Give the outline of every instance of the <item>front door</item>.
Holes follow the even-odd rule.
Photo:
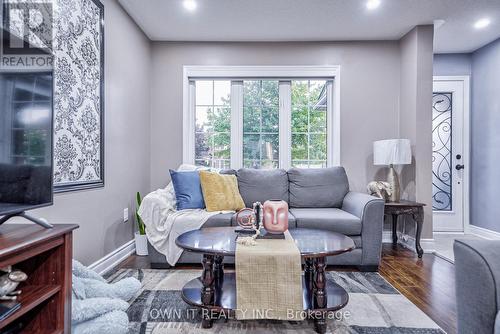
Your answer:
[[[468,137],[468,100],[469,90],[468,77],[434,77],[433,90],[432,121],[432,169],[433,175],[432,193],[433,221],[434,231],[443,232],[464,232],[464,214],[467,194],[463,191],[467,183],[468,163],[468,146],[463,138]]]

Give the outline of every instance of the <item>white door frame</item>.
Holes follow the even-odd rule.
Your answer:
[[[461,82],[463,89],[463,136],[463,158],[462,162],[465,166],[462,182],[463,186],[462,198],[463,214],[463,225],[464,233],[469,233],[470,217],[469,205],[470,203],[470,191],[469,193],[470,185],[469,186],[470,178],[470,153],[471,155],[470,146],[470,76],[433,76],[433,82]],[[454,164],[452,164],[452,168],[454,168]],[[440,231],[439,233],[444,231]]]

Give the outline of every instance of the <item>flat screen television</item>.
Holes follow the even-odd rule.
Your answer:
[[[52,147],[53,135],[53,76],[51,72],[24,72],[22,73],[0,73],[0,217],[0,224],[12,217],[17,215],[25,217],[39,224],[44,225],[39,219],[27,216],[24,211],[53,204],[53,151]]]

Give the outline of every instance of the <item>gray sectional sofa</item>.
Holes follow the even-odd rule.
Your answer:
[[[454,245],[456,288],[457,319],[458,323],[457,329],[459,334],[500,334],[500,241],[494,240],[455,240]]]
[[[381,253],[384,207],[384,200],[366,194],[349,191],[348,179],[344,168],[340,167],[318,169],[303,169],[293,168],[287,171],[282,169],[266,170],[248,169],[228,170],[222,173],[237,175],[239,190],[246,206],[251,207],[254,202],[258,201],[262,203],[269,199],[282,199],[289,203],[289,228],[314,228],[332,231],[348,235],[354,240],[356,247],[353,251],[338,256],[328,257],[328,264],[339,265],[355,265],[364,271],[374,271],[378,269]],[[235,214],[219,214],[210,218],[202,227],[236,226]],[[150,246],[149,252],[152,268],[163,268],[167,266],[165,257]],[[184,252],[178,263],[200,263],[202,258],[199,254]],[[224,261],[229,263],[235,259],[229,258]]]

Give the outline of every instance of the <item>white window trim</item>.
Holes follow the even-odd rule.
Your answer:
[[[243,136],[243,118],[241,112],[243,109],[243,81],[237,81],[236,83],[231,85],[231,146],[230,150],[231,156],[231,167],[236,169],[241,168],[243,159],[243,144],[242,140]]]
[[[327,166],[340,166],[340,65],[330,66],[183,66],[183,163],[194,164],[195,156],[195,130],[194,85],[190,85],[190,80],[197,79],[205,79],[224,78],[230,80],[235,80],[243,78],[273,78],[285,81],[293,79],[308,78],[322,78],[333,81],[333,89],[327,91],[334,96],[328,96],[328,102],[327,117],[327,124],[334,124],[327,126]],[[236,169],[241,167],[242,161],[242,141],[237,136],[242,137],[243,126],[241,114],[231,118],[231,167]],[[284,152],[289,155],[291,154],[291,134],[282,130],[285,121],[290,121],[289,108],[280,99],[280,144],[289,147]],[[243,103],[242,98],[243,94],[242,85],[231,86],[237,90],[235,97],[230,101],[233,109]],[[280,153],[280,168],[288,169],[291,157]],[[285,108],[288,112],[281,113]],[[240,111],[242,108],[235,109]]]
[[[291,157],[291,133],[287,130],[290,126],[291,122],[291,108],[290,104],[291,100],[291,81],[283,81],[279,86],[279,143],[280,147],[279,164],[280,168],[286,169],[290,169]],[[287,129],[286,131],[282,131],[282,129]],[[284,146],[284,150],[280,149]]]

